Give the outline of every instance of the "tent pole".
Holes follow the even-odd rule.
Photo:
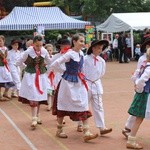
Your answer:
[[[133,29],[130,30],[131,40],[131,53],[133,59],[134,56],[134,42],[133,33]]]

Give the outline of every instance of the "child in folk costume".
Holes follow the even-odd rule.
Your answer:
[[[72,48],[66,53],[61,57],[54,62],[51,66],[53,70],[60,68],[60,64],[61,64],[65,63],[66,67],[66,71],[63,73],[62,78],[58,86],[57,97],[54,98],[54,101],[57,100],[57,102],[55,102],[55,106],[52,107],[56,107],[56,114],[58,119],[57,120],[58,122],[56,136],[60,138],[66,138],[68,137],[64,131],[63,130],[63,119],[65,116],[69,116],[71,120],[76,121],[82,121],[83,123],[83,131],[84,135],[83,138],[85,142],[94,139],[99,135],[97,134],[93,134],[89,131],[88,118],[92,115],[90,111],[89,112],[87,90],[88,88],[86,83],[84,79],[84,75],[82,73],[82,69],[84,60],[83,56],[84,56],[83,52],[80,50],[83,48],[85,40],[83,35],[81,34],[75,34],[72,38]]]
[[[33,47],[29,47],[21,56],[18,60],[16,64],[19,65],[20,65],[23,63],[27,64],[26,65],[25,72],[21,83],[21,87],[19,93],[19,101],[21,101],[23,103],[29,103],[31,107],[32,118],[32,122],[31,126],[33,129],[35,128],[37,124],[41,124],[42,123],[39,116],[40,106],[41,103],[47,104],[47,76],[46,72],[47,70],[45,66],[45,62],[48,65],[50,65],[51,61],[49,55],[47,51],[43,46],[43,40],[41,36],[38,35],[34,37],[33,42]]]
[[[13,79],[13,81],[15,85],[15,86],[12,90],[11,97],[14,98],[18,97],[18,93],[20,89],[21,83],[20,74],[20,70],[19,66],[16,66],[16,63],[19,58],[21,55],[20,51],[18,50],[19,48],[19,44],[20,42],[16,40],[12,40],[11,43],[11,47],[10,45],[11,50],[9,52],[8,50],[8,55],[7,59],[8,61],[8,65],[10,69],[11,74]]]
[[[52,61],[53,62],[62,56],[70,49],[71,45],[70,41],[69,40],[65,38],[60,38],[62,39],[59,39],[56,45],[56,47],[58,51],[58,53],[53,56]],[[56,90],[56,89],[58,85],[58,84],[62,78],[62,76],[64,72],[66,69],[66,67],[64,63],[59,65],[61,66],[60,67],[56,69],[52,72],[51,71],[50,76],[53,76],[53,82],[55,90]],[[63,124],[65,124],[65,120],[63,120]],[[52,112],[53,114],[53,111]]]
[[[141,53],[143,53],[143,54],[139,59],[137,65],[137,67],[134,73],[131,78],[134,84],[135,84],[135,82],[139,77],[141,70],[143,70],[143,69],[146,65],[147,61],[146,56],[146,52],[149,47],[150,49],[150,37],[149,37],[147,38],[146,38],[141,47]],[[122,134],[127,138],[131,131],[131,129],[136,119],[136,117],[131,115],[130,115],[127,120],[125,124],[125,128],[122,130]]]
[[[48,87],[47,91],[48,95],[47,103],[48,103],[47,111],[50,111],[52,107],[53,102],[54,88],[53,81],[52,81],[54,77],[54,76],[50,74],[50,77],[48,74]],[[46,44],[45,47],[49,54],[50,58],[54,57],[53,56],[52,54],[53,52],[53,45],[51,44]]]
[[[92,107],[94,119],[95,121],[96,127],[98,127],[100,131],[100,134],[103,135],[111,132],[112,130],[112,128],[107,128],[105,125],[104,116],[104,112],[102,99],[103,89],[101,81],[101,78],[104,76],[106,68],[106,64],[104,59],[100,57],[100,55],[103,49],[104,49],[108,46],[109,42],[107,40],[103,40],[99,41],[100,40],[94,40],[89,48],[85,57],[84,70],[84,74],[87,80],[88,86],[89,87],[88,94],[89,104],[90,102]]]
[[[150,48],[148,48],[146,52],[147,63],[143,70],[141,70],[140,75],[140,76],[135,82],[135,89],[136,93],[135,93],[133,101],[128,111],[129,114],[136,117],[136,119],[131,129],[131,132],[128,138],[127,142],[126,147],[131,149],[141,149],[143,148],[141,144],[139,144],[136,140],[136,135],[138,130],[140,126],[143,121],[144,117],[146,119],[150,119]]]
[[[11,78],[10,68],[8,67],[7,58],[8,51],[6,47],[4,45],[5,41],[5,37],[2,35],[0,35],[0,100],[6,100],[11,98],[8,96],[8,92],[10,87],[14,86],[12,76]],[[1,88],[4,87],[5,89],[5,91],[3,95],[2,94]]]
[[[65,54],[70,48],[71,43],[70,42],[68,39],[64,39],[63,38],[59,39],[56,46],[58,51],[60,52],[56,54],[55,54],[52,59],[52,63],[53,62]],[[60,69],[59,67],[56,71],[56,68],[54,72],[55,75],[54,80],[54,84],[56,88],[57,86],[60,81],[62,77],[62,75],[66,69],[65,64],[60,64]]]

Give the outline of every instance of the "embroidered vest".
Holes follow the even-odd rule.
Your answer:
[[[62,76],[64,79],[70,82],[78,82],[78,73],[82,71],[81,70],[83,66],[83,56],[82,56],[79,62],[77,62],[72,59],[70,59],[70,61],[65,63],[66,69],[66,70]]]
[[[28,55],[28,57],[26,61],[25,62],[26,66],[27,65],[25,69],[25,71],[32,74],[32,73],[36,73],[36,66],[38,62],[39,71],[40,69],[40,74],[44,74],[47,70],[44,63],[44,58],[41,56],[34,58],[32,58],[32,57]]]

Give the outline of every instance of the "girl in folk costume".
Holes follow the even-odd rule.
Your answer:
[[[140,126],[143,121],[144,117],[146,119],[150,119],[150,48],[148,48],[146,52],[147,63],[145,67],[140,73],[140,78],[138,78],[135,82],[135,89],[136,93],[135,93],[133,101],[128,111],[129,114],[136,117],[136,119],[131,129],[131,132],[129,136],[128,135],[128,140],[126,146],[128,148],[137,149],[141,149],[143,148],[141,144],[139,144],[136,140],[136,135],[138,130]]]
[[[72,39],[72,48],[66,53],[61,57],[58,59],[53,63],[52,62],[51,68],[55,70],[56,69],[60,68],[60,64],[61,64],[65,63],[66,67],[66,71],[63,73],[62,78],[58,86],[57,97],[57,102],[54,102],[53,108],[54,107],[56,107],[56,114],[58,119],[57,120],[58,122],[56,136],[60,138],[66,138],[68,137],[63,130],[63,119],[65,116],[69,116],[71,120],[76,121],[82,121],[83,123],[83,131],[84,135],[83,138],[85,142],[94,139],[99,135],[97,134],[93,134],[89,131],[88,118],[92,116],[91,112],[89,111],[88,102],[88,97],[87,92],[88,88],[86,83],[84,79],[84,75],[82,73],[82,69],[84,60],[83,56],[84,56],[83,52],[80,50],[83,48],[85,40],[83,35],[81,34],[75,34]],[[54,101],[56,101],[55,96]]]
[[[137,67],[134,73],[131,78],[134,84],[135,84],[135,82],[139,77],[141,70],[143,70],[143,69],[146,65],[147,64],[146,53],[147,49],[150,48],[150,37],[148,37],[143,43],[141,47],[141,53],[143,53],[143,54],[139,59],[137,65]],[[122,130],[122,134],[127,138],[131,131],[131,129],[136,119],[136,117],[131,115],[130,115],[127,120],[125,124],[125,128]]]
[[[52,61],[53,62],[65,54],[70,48],[71,43],[70,42],[68,39],[62,39],[64,38],[60,39],[59,39],[56,45],[56,47],[59,52],[60,53],[58,53],[53,56]],[[57,86],[60,81],[62,77],[62,75],[66,69],[65,64],[60,64],[60,69],[59,67],[56,71],[55,69],[54,75],[55,73],[54,82],[55,87],[57,87]]]
[[[101,81],[101,78],[104,76],[106,68],[106,64],[104,59],[100,57],[101,52],[107,47],[109,43],[107,40],[103,40],[99,41],[100,40],[94,40],[89,48],[85,57],[84,70],[84,74],[87,80],[88,86],[89,88],[88,93],[88,97],[89,101],[91,104],[94,116],[96,127],[98,127],[100,131],[100,134],[103,135],[111,132],[112,130],[112,128],[107,128],[105,125],[104,116],[104,112],[102,99],[103,89]]]
[[[47,111],[50,111],[52,107],[53,101],[54,89],[53,80],[54,76],[50,74],[50,76],[48,76],[48,87],[47,91],[48,97],[47,102],[48,104]],[[52,54],[53,52],[53,45],[51,44],[46,44],[45,47],[49,54],[50,58],[54,57],[53,56]]]
[[[32,117],[32,122],[31,127],[35,128],[37,124],[41,124],[42,123],[39,116],[40,104],[43,103],[47,103],[47,77],[46,73],[47,69],[46,70],[45,63],[50,66],[51,61],[49,55],[47,51],[43,46],[43,40],[41,36],[38,35],[34,37],[33,42],[33,47],[29,47],[21,56],[18,60],[17,63],[17,65],[22,65],[20,64],[25,63],[26,65],[25,72],[21,83],[21,87],[19,93],[19,101],[21,101],[23,103],[29,103],[31,107]]]
[[[53,62],[62,56],[70,49],[71,45],[71,44],[69,40],[65,38],[60,38],[62,39],[59,39],[56,45],[56,47],[59,53],[55,54],[52,59],[52,63]],[[51,71],[49,76],[53,82],[54,86],[55,91],[56,89],[58,85],[58,84],[62,78],[62,76],[64,72],[66,69],[66,67],[64,63],[59,65],[61,66],[53,71]],[[63,120],[63,124],[65,124],[65,120]],[[53,111],[52,112],[53,114]]]
[[[10,69],[10,70],[15,86],[12,90],[11,97],[14,98],[18,97],[19,91],[21,84],[20,74],[20,70],[19,66],[16,66],[16,63],[19,58],[21,55],[20,51],[18,50],[19,48],[19,44],[20,42],[16,40],[12,40],[11,43],[10,49],[12,50],[8,51],[8,57],[7,55],[8,65]]]
[[[10,87],[14,86],[10,71],[10,70],[7,63],[7,57],[8,51],[6,47],[4,45],[5,41],[5,37],[2,35],[0,35],[0,100],[6,100],[5,98],[11,99],[10,98],[8,95],[8,91]],[[4,93],[2,97],[2,93],[1,88],[3,87],[5,88],[5,92]]]

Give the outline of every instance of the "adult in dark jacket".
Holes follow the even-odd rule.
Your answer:
[[[119,56],[119,63],[123,63],[123,62],[127,63],[127,61],[128,63],[126,54],[125,50],[126,46],[125,41],[125,36],[123,32],[122,31],[118,39],[118,48],[120,53]],[[123,56],[123,60],[122,62],[122,58]]]

